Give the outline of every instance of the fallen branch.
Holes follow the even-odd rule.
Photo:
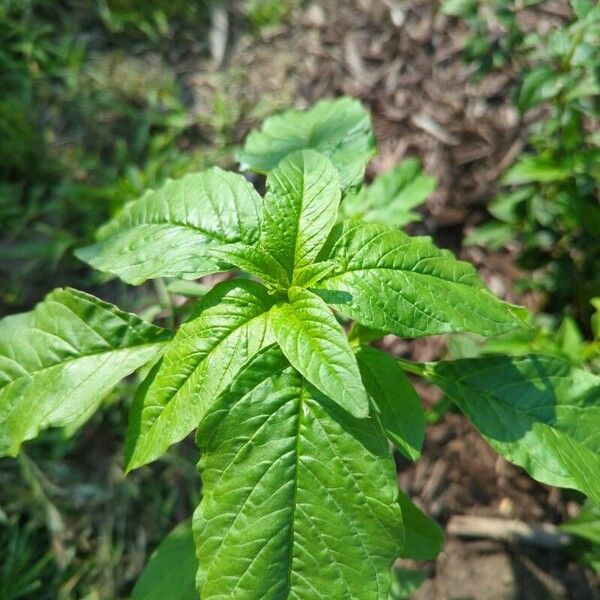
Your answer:
[[[554,525],[545,523],[541,524],[529,524],[522,521],[469,515],[451,517],[447,527],[448,534],[458,537],[491,539],[509,542],[526,543],[545,548],[554,549],[563,547],[571,542],[570,536],[561,532]]]

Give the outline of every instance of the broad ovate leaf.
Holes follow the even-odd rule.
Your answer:
[[[181,440],[195,428],[220,391],[235,377],[239,370],[260,348],[269,343],[269,334],[267,314],[274,302],[265,287],[251,280],[230,280],[217,285],[200,301],[187,322],[183,324],[168,347],[156,372],[151,374],[143,392],[137,395],[131,409],[125,455],[128,470],[141,466],[161,456],[170,445]]]
[[[135,315],[125,312],[86,293],[71,289],[57,289],[52,292],[30,312],[5,318],[0,321],[0,454],[16,455],[22,442],[36,436],[40,430],[50,427],[59,427],[82,422],[83,417],[90,415],[106,395],[120,380],[156,357],[171,337],[171,333],[147,323]]]
[[[318,285],[320,295],[342,313],[367,327],[410,338],[450,332],[467,331],[484,335],[499,334],[522,325],[517,308],[499,301],[484,285],[471,264],[457,260],[449,251],[438,249],[428,237],[411,237],[396,228],[380,224],[366,224],[350,221],[339,225],[338,236],[327,257],[338,264]]]
[[[364,385],[375,406],[381,425],[388,437],[403,454],[412,461],[420,457],[425,431],[425,417],[419,397],[402,369],[396,360],[384,351],[371,347],[362,347],[357,354],[357,360]]]
[[[348,196],[342,204],[343,214],[348,217],[359,217],[368,222],[377,222],[402,226],[421,219],[421,215],[412,209],[424,203],[427,198],[436,188],[436,179],[431,176],[424,174],[419,160],[410,158],[403,161],[394,167],[377,176],[369,186],[363,188],[357,194]]]
[[[578,489],[600,505],[600,377],[573,367],[568,363],[559,359],[540,355],[529,355],[521,357],[497,356],[442,362],[429,366],[432,379],[460,408],[469,418],[488,442],[509,461],[524,468],[534,479],[550,485]]]
[[[139,199],[128,204],[108,223],[98,230],[98,242],[77,251],[76,255],[96,269],[116,275],[126,282],[137,285],[149,279],[161,277],[175,277],[185,279],[193,279],[220,270],[218,262],[210,253],[210,249],[222,245],[242,242],[248,244],[254,243],[258,237],[261,199],[252,186],[243,176],[214,167],[206,171],[188,175],[176,180],[169,180],[158,190],[148,192]]]
[[[283,267],[290,281],[295,269],[305,268],[312,263],[319,253],[336,221],[340,198],[340,190],[338,177],[330,161],[313,150],[304,150],[288,155],[267,177],[267,190],[263,204],[260,245]]]
[[[282,302],[273,307],[270,314],[270,320],[275,338],[290,363],[318,389],[356,417],[366,417],[369,411],[368,398],[362,382],[356,360],[342,328],[325,302],[310,291],[302,288],[292,287],[288,292],[289,302]]]
[[[238,153],[238,159],[243,167],[261,173],[267,173],[275,168],[289,154],[297,150],[308,149],[316,150],[329,158],[338,172],[341,185],[344,190],[352,187],[359,186],[362,182],[366,165],[375,152],[375,138],[369,114],[359,102],[350,98],[341,98],[337,100],[322,100],[306,111],[290,110],[266,119],[261,129],[253,132],[248,136],[242,151]]]
[[[194,534],[199,562],[198,586],[202,600],[229,598],[251,600],[352,598],[358,600],[387,600],[390,584],[390,568],[403,543],[402,515],[398,504],[395,467],[386,440],[373,420],[355,419],[317,391],[290,365],[277,347],[271,347],[254,358],[215,403],[198,429],[204,497],[194,516]]]
[[[195,584],[195,578],[198,567],[196,556],[191,524],[191,519],[182,522],[169,532],[151,556],[135,585],[130,600],[198,600],[199,596]]]

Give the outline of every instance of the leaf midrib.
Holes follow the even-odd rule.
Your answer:
[[[146,342],[142,344],[136,344],[122,348],[112,348],[104,350],[100,352],[94,352],[86,354],[81,354],[75,357],[72,357],[60,362],[55,363],[32,371],[29,371],[7,382],[4,386],[0,387],[0,398],[1,398],[5,389],[19,381],[50,370],[68,365],[79,360],[114,353],[126,352],[132,349],[140,349],[147,346],[155,346],[168,343],[169,339],[164,341]]]
[[[93,244],[101,244],[115,237],[123,236],[136,229],[147,227],[161,226],[176,229],[178,228],[192,231],[212,240],[226,244],[235,243],[243,238],[228,239],[223,235],[213,231],[210,231],[201,227],[187,223],[166,221],[150,221],[132,224],[128,226],[121,226]]]

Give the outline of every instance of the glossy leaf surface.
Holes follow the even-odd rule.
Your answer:
[[[448,250],[440,250],[427,237],[411,237],[397,229],[378,224],[364,224],[350,221],[340,226],[338,237],[327,258],[336,262],[338,266],[318,284],[321,296],[343,314],[368,327],[406,337],[416,337],[456,331],[468,331],[485,335],[499,334],[520,325],[515,308],[500,301],[485,287],[471,264],[457,260]]]
[[[184,323],[165,352],[162,363],[143,393],[137,396],[132,406],[126,446],[126,462],[129,469],[136,468],[161,456],[170,445],[181,440],[195,428],[220,391],[229,383],[246,361],[267,343],[269,339],[267,313],[274,302],[260,283],[247,280],[233,280],[219,284],[199,302],[189,320]]]
[[[127,313],[86,293],[71,289],[57,289],[52,292],[30,312],[5,318],[0,321],[0,454],[16,454],[22,442],[35,436],[41,429],[64,426],[74,422],[80,422],[93,411],[108,392],[123,378],[154,358],[171,337],[171,333],[149,324],[133,314]]]
[[[267,191],[263,204],[260,245],[265,248],[284,269],[291,281],[295,269],[306,267],[316,258],[328,235],[336,221],[340,198],[339,180],[334,169],[329,160],[314,151],[306,150],[288,155],[267,177]]]
[[[272,309],[270,317],[275,338],[290,363],[321,391],[353,415],[359,417],[366,417],[369,409],[367,395],[362,382],[356,360],[343,330],[323,300],[308,290],[300,288],[290,288],[288,294],[290,302],[280,303]]]
[[[219,270],[218,262],[210,255],[210,248],[240,242],[251,244],[258,238],[261,199],[250,183],[240,175],[226,172],[216,167],[203,172],[187,175],[180,179],[168,181],[158,190],[148,192],[139,199],[127,204],[114,219],[98,230],[98,242],[77,251],[76,255],[96,269],[116,275],[128,283],[138,285],[149,279],[160,277],[175,277],[193,279]]]
[[[273,346],[256,357],[218,400],[199,428],[201,460],[199,465],[204,484],[204,498],[194,517],[194,529],[200,566],[198,581],[202,600],[222,598],[252,600],[295,598],[299,600],[342,598],[387,600],[390,583],[390,567],[404,540],[401,516],[398,504],[395,469],[385,437],[371,420],[353,418],[322,395],[286,362],[279,349]]]

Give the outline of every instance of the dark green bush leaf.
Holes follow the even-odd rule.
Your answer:
[[[524,468],[533,478],[545,483],[580,490],[600,505],[600,377],[573,367],[563,360],[537,355],[522,357],[497,356],[438,363],[432,366],[433,379],[473,422],[488,442],[508,460]]]
[[[357,354],[357,359],[363,381],[367,390],[375,405],[382,426],[388,437],[405,456],[411,460],[417,460],[420,456],[425,433],[425,421],[424,414],[420,400],[418,396],[404,372],[395,359],[387,353],[378,349],[370,347],[362,347]]]
[[[199,596],[195,586],[195,576],[198,568],[190,519],[178,525],[165,537],[152,555],[140,576],[132,592],[131,600],[198,600]]]

